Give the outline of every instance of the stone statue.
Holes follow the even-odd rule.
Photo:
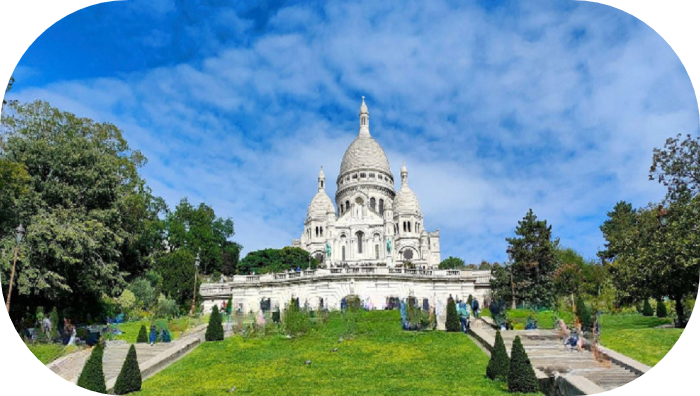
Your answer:
[[[331,258],[331,247],[329,243],[327,241],[326,244],[326,254],[328,258]]]
[[[387,239],[386,248],[388,253],[391,253],[392,247],[392,243],[391,238],[389,238]]]

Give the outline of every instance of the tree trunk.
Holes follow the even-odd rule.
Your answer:
[[[676,327],[683,328],[685,328],[686,324],[686,322],[682,297],[680,298],[676,298],[675,300],[676,306],[677,320]]]

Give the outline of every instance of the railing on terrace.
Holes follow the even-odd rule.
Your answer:
[[[274,274],[274,279],[277,280],[282,280],[287,278],[287,274],[285,273],[280,273],[278,274]]]
[[[457,270],[447,270],[446,273],[446,275],[451,276],[459,276],[461,275],[461,271]]]
[[[258,275],[250,275],[246,276],[246,281],[251,282],[255,282],[260,281],[260,276]]]
[[[288,276],[291,280],[293,278],[297,278],[301,277],[301,272],[292,272],[288,274]]]

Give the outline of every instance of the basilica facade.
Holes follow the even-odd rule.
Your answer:
[[[400,189],[396,192],[394,177],[384,150],[370,134],[368,108],[363,98],[359,115],[359,133],[344,154],[336,184],[335,205],[326,192],[326,180],[322,167],[318,177],[318,191],[309,204],[301,238],[293,241],[293,246],[301,247],[329,267],[348,266],[384,266],[393,267],[398,264],[410,263],[417,267],[436,268],[440,262],[439,230],[430,233],[425,229],[423,216],[417,197],[409,187],[408,171],[404,163],[401,169]]]

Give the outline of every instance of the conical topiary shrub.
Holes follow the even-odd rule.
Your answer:
[[[657,309],[656,314],[658,318],[664,318],[668,316],[668,314],[665,302],[664,303],[663,299],[659,299],[657,302]]]
[[[647,298],[644,302],[644,304],[642,312],[643,316],[650,317],[654,315],[654,311],[649,302]]]
[[[500,330],[496,334],[494,346],[491,355],[487,368],[487,377],[493,380],[506,381],[509,374],[510,362]]]
[[[102,344],[98,343],[94,348],[89,358],[86,362],[76,384],[79,386],[92,391],[107,394],[103,369],[103,358],[104,350]]]
[[[137,338],[137,343],[148,343],[149,340],[148,337],[147,329],[146,329],[145,325],[142,325],[139,331]]]
[[[516,336],[511,349],[511,355],[509,372],[508,377],[508,390],[513,393],[517,392],[524,393],[534,393],[539,391],[538,382],[533,368],[522,344],[519,336]]]
[[[136,353],[135,346],[131,345],[126,357],[125,361],[117,378],[114,388],[114,393],[118,395],[122,395],[141,390],[142,380],[141,373],[140,371]]]
[[[457,332],[461,331],[459,318],[457,314],[456,305],[454,299],[450,296],[447,303],[447,312],[445,325],[446,331],[451,332]]]
[[[224,332],[222,324],[221,316],[216,305],[214,305],[209,321],[205,336],[205,341],[220,341],[224,339]]]

